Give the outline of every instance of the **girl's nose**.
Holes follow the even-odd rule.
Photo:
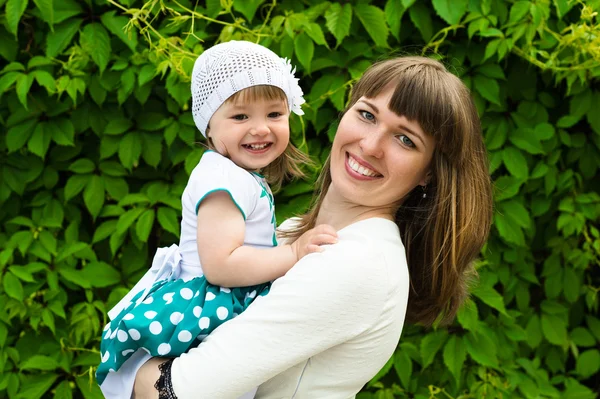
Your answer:
[[[250,132],[251,135],[257,135],[261,136],[266,135],[270,132],[270,130],[266,122],[262,121],[256,123],[253,127]]]

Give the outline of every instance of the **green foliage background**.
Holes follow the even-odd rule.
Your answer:
[[[407,325],[395,356],[365,388],[358,398],[593,398],[600,389],[600,321],[598,311],[600,280],[600,178],[600,31],[598,15],[600,1],[538,0],[408,0],[323,2],[315,0],[211,0],[203,1],[79,0],[0,0],[0,217],[0,398],[101,398],[92,378],[92,368],[100,361],[97,349],[106,312],[148,267],[156,247],[178,242],[180,197],[190,172],[203,152],[191,115],[188,77],[196,54],[220,40],[243,39],[259,42],[294,61],[307,97],[306,116],[292,119],[293,140],[319,162],[324,159],[352,84],[373,61],[402,53],[425,54],[440,58],[471,88],[481,115],[496,191],[494,227],[479,266],[480,282],[452,327],[428,330]],[[279,221],[308,207],[315,174],[310,181],[289,183],[277,196]]]

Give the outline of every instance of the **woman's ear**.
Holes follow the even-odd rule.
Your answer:
[[[431,170],[428,170],[423,178],[419,183],[422,187],[426,187],[430,182],[431,178]]]

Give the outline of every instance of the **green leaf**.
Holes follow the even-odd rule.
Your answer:
[[[433,35],[433,22],[430,13],[429,8],[422,2],[418,2],[413,5],[409,10],[409,15],[411,20],[420,32],[422,37],[425,42],[429,42],[429,41]],[[409,6],[404,5],[407,9]]]
[[[585,379],[590,377],[597,373],[600,369],[600,352],[596,349],[592,349],[584,352],[580,354],[577,360],[576,365],[576,372]]]
[[[148,238],[150,235],[154,223],[155,215],[155,211],[152,209],[147,209],[138,219],[136,225],[136,233],[141,242],[147,242]]]
[[[512,6],[510,11],[509,24],[514,24],[522,20],[529,12],[531,5],[531,1],[516,1]]]
[[[26,110],[28,108],[27,101],[27,97],[30,92],[30,89],[34,79],[33,75],[28,75],[22,74],[17,77],[16,84],[16,90],[19,100]]]
[[[541,317],[541,325],[543,333],[545,337],[550,343],[561,346],[567,344],[567,331],[565,322],[562,318],[555,315],[543,313]]]
[[[325,14],[326,24],[327,29],[331,32],[336,39],[338,47],[342,40],[349,35],[352,18],[352,6],[348,3],[342,5],[338,3],[333,3]]]
[[[495,343],[488,335],[483,333],[479,334],[474,334],[470,332],[464,336],[464,341],[467,351],[473,360],[482,365],[490,367],[498,367],[497,350]]]
[[[480,284],[472,289],[472,294],[478,298],[483,302],[489,306],[497,310],[504,315],[508,316],[505,307],[503,297],[492,287]]]
[[[54,79],[51,74],[44,70],[35,70],[30,73],[30,76],[33,76],[35,80],[38,84],[46,89],[49,94],[53,94],[56,90],[56,83]]]
[[[9,72],[4,75],[5,76],[0,77],[0,94],[4,93],[5,92],[17,81],[18,77],[22,75],[21,73],[13,71],[14,72]]]
[[[87,280],[92,287],[106,287],[118,284],[121,280],[121,275],[114,267],[104,262],[91,262],[83,268],[81,272],[83,277]]]
[[[538,140],[542,141],[547,140],[555,136],[555,130],[554,126],[548,123],[542,123],[535,126],[534,133]]]
[[[94,244],[103,240],[108,237],[114,232],[116,231],[117,220],[110,220],[103,223],[95,230],[94,235],[92,239],[92,243]]]
[[[138,75],[138,84],[140,87],[151,81],[158,73],[157,69],[155,68],[157,67],[152,64],[145,64],[141,69]]]
[[[532,224],[531,218],[529,213],[527,209],[522,202],[512,199],[511,200],[499,202],[497,205],[498,210],[505,216],[517,225],[523,228],[529,228]]]
[[[33,154],[38,155],[41,159],[45,158],[46,153],[49,147],[51,139],[51,132],[45,129],[46,123],[38,123],[35,129],[33,134],[28,142],[28,148]]]
[[[55,26],[54,32],[50,32],[47,37],[47,41],[46,56],[50,58],[54,58],[63,52],[70,43],[77,32],[83,20],[80,18],[74,18],[65,21]]]
[[[111,118],[105,128],[104,134],[111,135],[119,135],[129,130],[133,126],[133,122],[129,119],[122,117],[117,117],[115,118]]]
[[[9,32],[16,36],[17,36],[19,22],[28,4],[28,0],[9,0],[6,2],[5,15],[7,25]]]
[[[100,23],[90,23],[84,27],[80,35],[80,42],[82,47],[92,58],[99,68],[101,74],[105,70],[110,58],[111,50],[110,38],[105,28]]]
[[[42,355],[34,355],[23,362],[20,366],[20,370],[36,370],[49,371],[54,370],[60,367],[57,361],[50,357]]]
[[[590,332],[586,328],[582,327],[576,327],[570,334],[572,341],[579,347],[590,347],[596,345],[596,340]]]
[[[124,136],[120,144],[118,152],[119,158],[124,167],[131,169],[132,167],[136,167],[140,156],[142,152],[142,140],[140,134],[137,132],[130,132]]]
[[[393,366],[403,386],[408,389],[410,383],[411,377],[413,370],[413,365],[412,360],[404,350],[403,352],[400,348],[394,355],[394,362]]]
[[[304,31],[316,44],[321,45],[328,47],[326,40],[320,25],[313,22],[311,22],[304,25]]]
[[[129,210],[120,216],[116,228],[116,233],[121,234],[125,233],[133,223],[146,209],[141,207],[135,208]]]
[[[355,10],[355,14],[358,18],[369,35],[371,37],[378,47],[388,48],[387,38],[390,30],[385,22],[385,12],[376,6],[361,4],[357,4],[354,8]]]
[[[245,0],[243,1],[237,1],[233,2],[233,8],[237,11],[243,14],[248,22],[251,22],[258,8],[265,0]]]
[[[509,140],[517,147],[531,154],[543,154],[545,153],[542,145],[539,140],[535,135],[532,129],[521,128],[523,129],[517,129],[509,134]]]
[[[33,0],[40,12],[40,14],[44,20],[49,24],[52,30],[54,22],[54,9],[53,0]]]
[[[91,177],[90,175],[74,175],[68,179],[64,189],[65,202],[69,201],[72,198],[79,194],[87,185]]]
[[[526,340],[529,346],[534,349],[538,347],[542,340],[542,331],[541,326],[540,319],[536,314],[530,317],[526,326]]]
[[[478,329],[479,321],[477,304],[472,300],[468,299],[460,308],[457,314],[457,318],[461,326],[465,329],[472,331],[477,331]]]
[[[310,37],[306,33],[302,33],[296,37],[294,41],[294,45],[295,53],[298,59],[308,73],[310,73],[311,67],[311,63],[313,58],[314,52],[314,44]]]
[[[12,127],[7,131],[6,136],[6,142],[7,148],[9,153],[17,150],[23,147],[23,146],[29,139],[32,133],[34,132],[37,121],[36,119],[30,119]]]
[[[501,105],[500,96],[500,88],[498,84],[497,80],[478,74],[474,78],[474,86],[477,91],[482,95],[482,97],[491,102],[498,105]]]
[[[402,18],[406,10],[402,4],[402,0],[387,0],[384,10],[386,20],[390,30],[390,32],[398,41],[400,32],[401,22]]]
[[[525,238],[523,233],[520,227],[514,222],[509,218],[503,215],[495,214],[494,217],[494,225],[498,231],[500,235],[506,242],[515,244],[519,246],[525,246]]]
[[[444,363],[448,368],[454,377],[458,384],[460,380],[461,372],[463,366],[466,359],[466,350],[462,338],[454,335],[453,334],[446,344],[444,348],[443,357]]]
[[[468,0],[432,0],[433,6],[437,14],[445,21],[450,25],[454,25],[458,24],[463,16],[467,10]]]
[[[74,142],[75,130],[72,122],[65,118],[54,118],[46,122],[44,129],[50,132],[52,138],[57,144],[65,146],[74,146]]]
[[[508,171],[514,176],[520,179],[527,179],[529,174],[529,169],[528,164],[526,159],[523,155],[521,151],[511,146],[505,148],[502,152],[503,161]]]
[[[442,347],[445,343],[448,334],[446,330],[440,330],[427,334],[422,340],[420,346],[420,350],[422,361],[422,369],[426,368],[428,365],[432,364],[436,354]]]
[[[22,384],[23,388],[19,392],[15,399],[37,399],[41,398],[44,394],[48,392],[58,377],[58,375],[49,373],[45,373],[37,374],[30,377],[24,379]]]
[[[33,282],[35,281],[31,273],[23,266],[9,266],[9,271],[16,276],[21,280],[27,282]]]
[[[180,225],[178,221],[178,215],[176,211],[171,208],[163,207],[159,207],[157,213],[157,218],[160,224],[165,230],[170,232],[179,237],[180,229]]]
[[[61,381],[55,390],[53,399],[72,399],[73,396],[69,381],[65,380]]]
[[[110,11],[105,13],[101,17],[101,22],[111,33],[117,37],[122,41],[130,48],[132,52],[135,52],[138,42],[138,35],[136,30],[132,29],[125,32],[124,28],[128,24],[129,20],[126,16],[116,16],[116,11]]]
[[[68,169],[76,173],[81,174],[88,174],[93,172],[96,168],[94,162],[88,159],[84,158],[80,158],[71,164]]]
[[[83,194],[84,202],[87,208],[94,219],[97,217],[104,204],[105,196],[104,180],[100,176],[92,174],[86,186]]]
[[[76,15],[84,13],[84,11],[77,1],[78,0],[59,0],[54,3],[54,22],[59,23],[64,21]]]
[[[2,281],[5,293],[9,296],[19,301],[23,301],[24,297],[24,292],[22,284],[20,280],[11,272],[8,272],[4,274]]]

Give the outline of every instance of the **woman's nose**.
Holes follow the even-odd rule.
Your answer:
[[[359,145],[364,154],[377,158],[381,158],[383,154],[384,150],[383,146],[385,145],[384,136],[381,132],[375,131],[366,132],[365,136],[360,140]]]

